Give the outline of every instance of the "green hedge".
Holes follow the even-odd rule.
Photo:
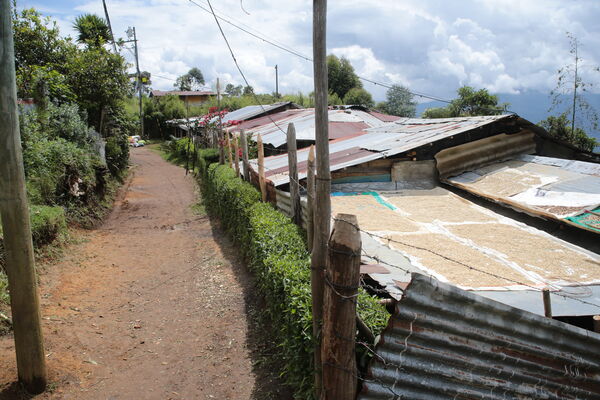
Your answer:
[[[199,176],[205,204],[210,213],[220,218],[225,229],[240,248],[256,278],[257,286],[267,305],[266,311],[272,324],[272,338],[281,350],[277,353],[283,366],[281,373],[286,383],[294,389],[296,398],[311,399],[313,392],[311,289],[310,284],[310,256],[306,248],[304,232],[270,204],[260,202],[260,194],[252,185],[237,178],[234,171],[227,166],[209,163],[219,157],[214,150],[207,151],[203,150],[199,152]],[[375,334],[379,333],[387,322],[389,315],[376,299],[361,290],[358,301],[359,313]]]

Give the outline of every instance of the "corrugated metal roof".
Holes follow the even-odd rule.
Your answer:
[[[268,123],[262,126],[250,130],[255,140],[260,133],[264,143],[279,147],[286,143],[286,135],[288,124],[293,122],[295,127],[297,140],[302,141],[315,141],[315,124],[314,109],[306,109],[301,112],[280,121],[276,125],[272,123]],[[329,135],[330,139],[334,139],[346,136],[350,133],[355,133],[364,129],[383,125],[385,122],[368,112],[355,109],[349,108],[347,109],[330,109],[328,113],[329,127]],[[362,128],[357,130],[358,127]]]
[[[538,156],[520,155],[506,161],[492,163],[446,179],[450,184],[475,194],[543,218],[562,221],[583,229],[599,232],[584,225],[576,223],[566,217],[574,217],[600,206],[600,164]]]
[[[330,170],[334,171],[347,167],[361,164],[365,162],[396,155],[439,140],[466,132],[477,128],[513,116],[495,116],[440,119],[415,119],[403,118],[391,123],[382,124],[379,120],[362,111],[351,110],[350,114],[343,110],[329,110],[329,122],[358,122],[362,121],[367,124],[378,124],[379,126],[365,130],[361,133],[330,142],[330,158],[343,159],[343,162],[337,163],[330,161]],[[287,126],[291,121],[295,124],[297,140],[314,140],[314,111],[306,109],[302,112],[281,120],[278,124],[283,131],[287,132]],[[287,154],[265,158],[265,168],[268,177],[276,187],[290,182],[287,173]],[[264,143],[270,143],[277,147],[285,143],[286,138],[282,131],[271,123],[251,131],[255,138],[260,132]],[[298,163],[305,163],[308,156],[308,149],[298,151]],[[303,179],[306,175],[306,168],[299,165],[299,178]],[[275,175],[269,176],[268,171],[284,167]],[[256,172],[257,168],[256,160],[252,160],[251,164]],[[369,115],[370,119],[365,119],[365,115]],[[354,151],[357,147],[362,151]],[[341,157],[344,153],[348,157]]]
[[[262,105],[250,105],[228,113],[222,118],[222,122],[224,125],[231,121],[244,121],[259,115],[268,113],[272,111],[292,104],[292,102],[279,102],[268,105],[260,106]],[[216,117],[213,121],[217,121]]]
[[[409,399],[413,400],[450,399],[600,399],[600,335],[548,318],[541,317],[476,295],[418,274],[413,274],[412,279],[381,337],[370,365],[369,372],[358,399],[365,400]]]

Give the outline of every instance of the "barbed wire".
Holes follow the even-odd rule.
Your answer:
[[[446,260],[462,266],[474,271],[499,279],[527,287],[536,291],[540,292],[543,290],[524,282],[520,281],[475,267],[453,258],[446,256],[435,251],[424,247],[415,245],[385,236],[379,235],[362,229],[357,225],[345,220],[340,219],[333,217],[333,221],[341,221],[351,225],[360,232],[365,234],[373,238],[383,240],[387,242],[389,248],[389,243],[396,243],[401,245],[419,250],[425,251],[440,257]],[[599,304],[594,303],[561,293],[557,292],[553,292],[552,294],[567,299],[573,300],[592,306],[600,308]],[[385,262],[382,262],[378,257],[369,255],[365,253],[367,257],[373,258],[377,261],[389,266],[396,268],[408,273],[412,272],[405,268]],[[435,276],[426,273],[424,274],[438,280]]]

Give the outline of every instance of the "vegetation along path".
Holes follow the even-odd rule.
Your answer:
[[[39,398],[92,399],[246,399],[262,397],[260,385],[269,384],[253,367],[256,348],[253,331],[258,329],[247,316],[253,310],[250,278],[234,257],[235,251],[198,207],[193,207],[197,200],[196,186],[191,175],[186,176],[183,169],[167,163],[158,154],[147,148],[132,149],[134,174],[106,222],[98,230],[83,232],[85,240],[69,247],[64,260],[41,273],[42,312],[51,390]],[[12,382],[16,375],[12,336],[0,337],[0,398],[14,398],[19,390]]]

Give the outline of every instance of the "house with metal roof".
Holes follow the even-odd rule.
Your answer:
[[[178,90],[166,91],[154,90],[150,92],[149,97],[162,97],[170,95],[176,96],[181,100],[187,105],[193,106],[200,105],[207,101],[212,97],[216,97],[217,93],[211,90],[193,91],[176,91]]]
[[[332,213],[356,214],[362,231],[364,277],[398,300],[412,273],[419,273],[517,308],[543,315],[542,289],[549,289],[555,315],[560,318],[580,318],[583,324],[591,323],[591,317],[600,312],[600,243],[590,223],[600,199],[599,155],[578,150],[549,136],[544,130],[515,115],[502,115],[441,119],[399,119],[330,140],[330,162],[332,174]],[[285,202],[285,192],[289,182],[287,153],[264,158],[269,200],[275,203]],[[555,235],[552,229],[535,226],[512,210],[505,212],[488,198],[529,215],[557,216],[551,221],[562,226],[568,235]],[[307,172],[308,149],[300,149],[297,155],[299,179],[303,182]],[[279,134],[274,126],[252,130],[260,133],[277,145]],[[249,162],[254,171],[258,171],[256,159]]]

